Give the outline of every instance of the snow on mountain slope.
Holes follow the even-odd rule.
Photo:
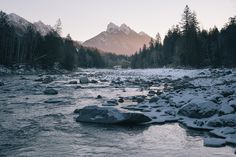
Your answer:
[[[42,22],[40,21],[33,23],[30,22],[16,14],[12,13],[10,14],[8,14],[8,20],[9,24],[15,27],[16,28],[16,32],[20,35],[22,35],[27,31],[27,27],[31,26],[34,30],[38,32],[43,36],[47,35],[49,32],[53,31],[53,28],[51,26],[47,25],[46,25]]]
[[[33,23],[36,28],[36,29],[41,35],[46,36],[48,33],[53,31],[53,28],[49,25],[45,25],[42,21],[38,21],[38,22]]]

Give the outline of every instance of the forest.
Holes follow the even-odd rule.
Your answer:
[[[65,39],[60,36],[61,32],[60,20],[56,25],[55,29],[51,32],[45,36],[43,36],[32,27],[34,26],[30,26],[26,28],[26,32],[22,32],[15,27],[8,24],[7,14],[3,12],[0,12],[0,64],[5,66],[10,67],[22,64],[32,67],[39,67],[44,69],[48,69],[56,67],[69,70],[72,70],[77,67],[88,68],[100,68],[111,67],[125,63],[127,64],[128,57],[124,56],[118,56],[114,54],[110,53],[101,53],[96,49],[83,47],[77,42],[72,40],[69,33]]]
[[[236,67],[236,16],[229,18],[229,20],[221,30],[216,27],[209,30],[200,29],[198,20],[195,12],[190,10],[190,9],[187,5],[184,10],[180,24],[175,26],[169,30],[162,43],[162,41],[159,34],[157,35],[156,40],[152,40],[148,46],[146,45],[131,57],[131,68],[144,68],[169,67],[191,67],[195,68],[214,67]]]
[[[117,55],[110,53],[102,53],[96,49],[84,47],[71,39],[70,34],[65,38],[61,37],[60,34],[61,29],[59,25],[50,33],[45,36],[41,35],[30,26],[26,30],[24,33],[20,32],[15,27],[8,24],[7,16],[5,12],[0,11],[0,64],[9,67],[20,64],[39,67],[45,69],[55,67],[71,70],[77,67],[88,68],[110,68],[114,66],[119,65],[125,68],[148,68],[171,67],[190,67],[194,68],[215,67],[236,67],[236,16],[229,18],[229,20],[221,30],[216,27],[209,30],[200,29],[198,20],[195,12],[190,10],[190,8],[186,5],[180,24],[172,27],[168,32],[163,41],[158,33],[155,40],[153,38],[148,45],[144,45],[143,48],[130,57],[128,56]]]

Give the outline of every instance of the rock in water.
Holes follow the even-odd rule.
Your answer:
[[[214,127],[235,127],[236,125],[236,114],[227,114],[229,115],[225,115],[211,119],[208,121],[207,126]]]
[[[101,95],[97,95],[97,99],[102,99],[102,96]]]
[[[77,84],[77,81],[70,81],[69,84]]]
[[[156,96],[152,97],[149,101],[149,103],[153,103],[158,101],[160,99]]]
[[[82,77],[79,79],[81,84],[85,84],[89,83],[89,79],[86,77]]]
[[[0,82],[0,86],[4,86],[4,83],[2,82]]]
[[[225,139],[215,138],[205,138],[204,141],[204,146],[211,147],[221,147],[225,146],[226,142]]]
[[[58,91],[52,88],[47,88],[44,92],[45,95],[54,95],[58,94]]]
[[[143,123],[151,121],[152,120],[148,117],[140,113],[132,112],[128,112],[122,111],[118,109],[110,107],[101,107],[97,106],[93,105],[95,106],[88,106],[78,110],[76,110],[76,113],[79,113],[79,115],[76,119],[77,122],[84,122],[95,123],[114,124],[136,124]]]
[[[229,90],[224,90],[221,92],[221,96],[222,95],[225,97],[227,97],[234,94],[236,92],[232,89],[227,89]]]
[[[210,101],[198,102],[200,103],[196,102],[193,101],[189,103],[180,108],[180,110],[178,112],[179,115],[188,117],[193,118],[205,118],[210,117],[217,113],[219,109],[219,105]]]
[[[47,84],[53,82],[55,80],[50,76],[48,76],[42,80],[42,83]]]

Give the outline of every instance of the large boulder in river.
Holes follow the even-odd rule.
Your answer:
[[[192,118],[196,118],[200,119],[201,118],[205,118],[210,117],[217,113],[220,107],[219,105],[210,101],[201,101],[199,102],[195,101],[191,101],[191,102],[187,104],[180,108],[180,110],[178,112],[179,115],[188,117]]]
[[[151,121],[152,120],[148,117],[140,113],[136,112],[128,112],[111,107],[100,107],[95,105],[93,106],[88,106],[81,109],[79,109],[75,110],[75,113],[79,113],[79,115],[76,119],[77,122],[84,122],[95,123],[114,124],[136,124],[143,123]]]

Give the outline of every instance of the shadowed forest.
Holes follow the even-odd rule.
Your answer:
[[[88,68],[109,68],[118,65],[124,68],[130,67],[133,68],[146,68],[169,67],[191,67],[195,68],[214,67],[236,67],[236,17],[230,17],[229,20],[221,30],[216,27],[209,30],[200,29],[196,13],[186,6],[183,13],[182,18],[179,24],[172,27],[165,36],[163,42],[159,34],[156,39],[152,39],[149,45],[146,45],[132,56],[125,56],[102,52],[96,49],[84,47],[77,42],[72,40],[69,33],[65,39],[60,36],[62,27],[61,29],[60,20],[55,26],[54,31],[44,36],[40,35],[32,26],[27,27],[26,32],[22,32],[12,25],[9,25],[6,13],[0,11],[0,64],[10,67],[21,64],[28,65],[32,67],[39,67],[45,69],[56,67],[71,70],[77,67]]]

